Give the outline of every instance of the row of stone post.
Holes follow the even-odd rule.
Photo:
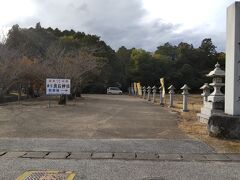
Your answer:
[[[156,102],[156,96],[157,90],[155,89],[158,89],[154,86],[151,88],[149,85],[146,89],[145,85],[142,89],[143,93],[141,94],[143,94],[143,98],[146,99],[146,92],[147,94],[147,101],[151,101],[151,90],[153,93],[152,98],[152,102]]]
[[[154,104],[156,101],[156,96],[157,90],[156,86],[150,87],[149,85],[146,89],[145,85],[142,89],[143,99],[147,99],[147,101],[152,101]],[[181,88],[184,91],[182,92],[183,98],[183,111],[186,112],[188,111],[188,97],[189,93],[188,90],[190,89],[186,84]],[[169,107],[173,107],[174,97],[175,91],[174,93],[175,87],[172,85],[168,88],[169,92]],[[160,103],[160,105],[163,105],[164,103],[162,91],[162,87],[159,87]],[[152,93],[152,100],[151,97],[151,91]]]

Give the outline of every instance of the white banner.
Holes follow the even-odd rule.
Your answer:
[[[70,79],[57,79],[47,78],[46,81],[46,94],[49,95],[69,95],[70,93]]]

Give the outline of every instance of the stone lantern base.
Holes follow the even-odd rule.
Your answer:
[[[218,115],[224,114],[224,102],[212,102],[204,101],[203,107],[201,109],[201,113],[198,113],[197,116],[200,122],[205,123],[207,124],[211,116],[215,114],[220,114]]]
[[[198,113],[197,115],[200,122],[205,123],[207,124],[209,135],[212,136],[216,137],[223,138],[240,139],[240,116],[233,116],[225,114],[223,110],[224,108],[224,102],[209,102],[205,101],[204,104],[203,108],[201,108],[201,113]]]
[[[240,139],[240,116],[233,116],[224,114],[218,115],[219,114],[215,114],[211,116],[208,122],[208,131],[210,136],[222,138]]]

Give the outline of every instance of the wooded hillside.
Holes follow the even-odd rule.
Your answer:
[[[115,51],[96,35],[90,35],[83,32],[76,32],[73,30],[66,30],[62,31],[58,29],[46,28],[41,27],[40,23],[37,23],[35,28],[21,28],[16,24],[10,29],[5,42],[0,43],[0,78],[1,96],[7,93],[10,88],[15,87],[26,87],[30,93],[37,88],[44,87],[45,79],[49,77],[54,78],[71,78],[72,94],[74,95],[82,91],[88,93],[105,93],[107,86],[118,86],[126,91],[131,82],[141,82],[142,85],[159,86],[159,78],[164,77],[167,85],[172,84],[177,88],[186,83],[190,86],[192,90],[198,90],[203,83],[208,81],[205,74],[212,70],[217,61],[224,67],[225,63],[225,54],[221,52],[217,52],[215,46],[209,37],[202,41],[200,47],[195,48],[190,44],[182,42],[177,45],[166,43],[157,47],[155,52],[147,52],[146,50],[133,48],[128,49],[123,46]]]

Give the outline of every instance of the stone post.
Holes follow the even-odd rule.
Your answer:
[[[204,106],[201,110],[201,112],[199,115],[200,121],[205,119],[208,126],[209,135],[215,137],[240,139],[240,75],[240,2],[235,2],[227,8],[227,24],[226,37],[226,63],[225,94],[225,98],[221,92],[221,89],[224,85],[223,81],[224,73],[217,64],[215,70],[211,72],[209,77],[213,77],[213,82],[209,85],[214,87],[214,92],[208,96],[208,102],[204,101]]]
[[[131,95],[134,96],[134,88],[132,83],[131,86]]]
[[[163,102],[162,91],[162,87],[159,87],[160,101],[160,105],[161,105],[165,104]]]
[[[169,89],[170,98],[169,102],[170,100],[169,105],[169,107],[173,107],[173,96],[175,92],[174,93],[175,88],[172,84],[168,89]]]
[[[146,87],[145,86],[142,88],[143,92],[143,99],[146,99]]]
[[[155,97],[156,99],[156,87],[154,86],[152,87],[153,97],[152,102],[155,103],[156,101]]]
[[[240,2],[234,2],[232,5],[227,8],[227,14],[226,47],[226,75],[225,84],[226,82],[225,91],[225,113],[229,115],[238,116],[240,115]]]
[[[208,84],[209,83],[205,83],[200,89],[204,91],[203,92],[201,95],[203,98],[203,102],[206,101],[207,102],[208,101],[208,97],[210,94],[210,88]]]
[[[151,93],[151,87],[149,85],[147,88],[148,95],[147,97],[147,101],[151,101],[150,95]]]
[[[181,89],[184,91],[182,92],[183,98],[183,107],[182,111],[184,112],[188,112],[189,111],[188,108],[188,97],[189,93],[188,90],[190,89],[187,85],[186,83]]]
[[[128,87],[128,94],[130,97],[131,93],[131,87]]]

